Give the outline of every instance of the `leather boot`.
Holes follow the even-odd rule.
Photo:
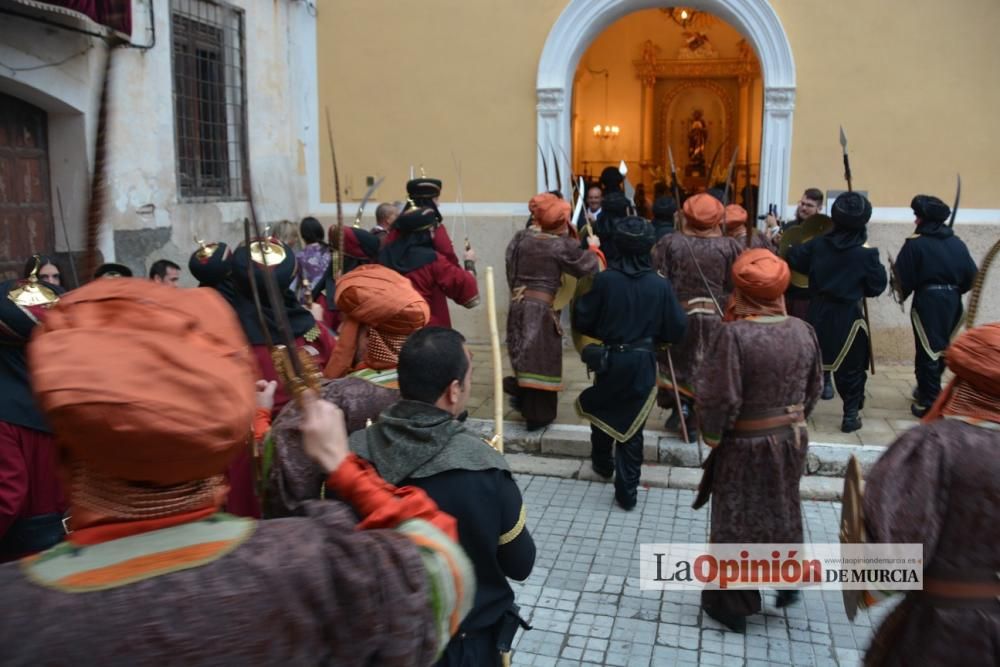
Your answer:
[[[857,410],[845,413],[842,420],[841,431],[845,433],[850,433],[858,430],[862,428],[862,420]]]
[[[830,400],[834,398],[834,389],[831,374],[829,371],[823,373],[824,383],[821,398],[824,400]]]

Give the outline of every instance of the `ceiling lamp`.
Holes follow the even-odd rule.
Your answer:
[[[613,124],[604,124],[598,123],[593,128],[593,134],[596,138],[605,140],[610,139],[616,139],[620,134],[620,126]],[[605,78],[604,91],[604,116],[605,123],[607,123],[608,113],[608,86],[609,72],[607,69],[598,71],[592,71],[592,73],[603,73]]]

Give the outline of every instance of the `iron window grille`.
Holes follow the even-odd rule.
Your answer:
[[[242,10],[214,0],[171,0],[172,54],[177,179],[180,198],[187,201],[224,200],[241,200],[246,198],[243,168],[247,155],[244,30],[244,18]]]

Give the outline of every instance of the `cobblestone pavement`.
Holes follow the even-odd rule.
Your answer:
[[[859,612],[853,625],[845,617],[839,591],[804,591],[801,602],[785,609],[774,608],[774,592],[765,590],[763,613],[750,618],[746,635],[723,632],[720,625],[700,612],[698,591],[643,591],[638,588],[640,543],[706,542],[709,508],[691,509],[694,492],[674,489],[640,489],[638,506],[630,513],[613,504],[613,485],[606,483],[525,475],[516,477],[527,504],[528,525],[539,551],[532,577],[515,586],[518,604],[535,629],[517,634],[512,663],[517,666],[607,665],[637,667],[648,665],[735,665],[859,666],[873,630],[893,605],[884,603],[871,610]],[[839,503],[804,501],[805,539],[809,542],[838,542]]]

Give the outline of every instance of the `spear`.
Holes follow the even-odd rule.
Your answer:
[[[337,225],[336,230],[338,242],[338,249],[337,254],[334,258],[334,263],[332,269],[332,274],[336,279],[343,267],[343,258],[344,236],[342,202],[340,188],[339,173],[337,165],[332,129],[332,125],[330,119],[329,108],[326,106],[325,110],[327,129],[334,175],[336,199],[337,211]]]
[[[862,299],[864,321],[867,328],[867,337],[869,357],[869,365],[871,373],[875,375],[875,365],[872,338],[872,332],[867,302],[867,298]],[[842,126],[840,126],[840,142],[842,149],[844,168],[845,172],[844,176],[847,183],[848,192],[853,192],[851,171],[847,147],[847,138]]]

